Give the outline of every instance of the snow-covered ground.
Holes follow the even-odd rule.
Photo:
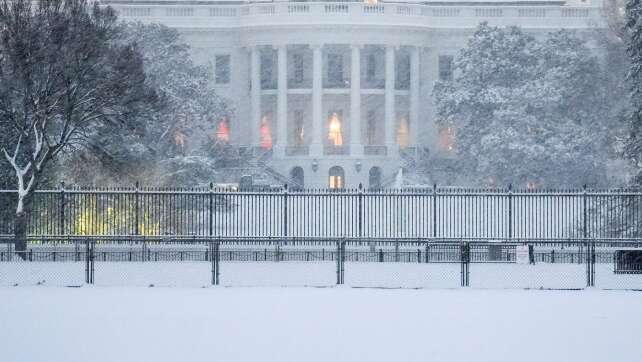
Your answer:
[[[404,290],[356,289],[345,287],[321,288],[134,288],[85,286],[80,288],[0,287],[0,358],[3,362],[186,361],[256,362],[315,361],[421,362],[432,361],[522,361],[569,362],[639,361],[642,330],[642,293],[629,291],[450,290]]]

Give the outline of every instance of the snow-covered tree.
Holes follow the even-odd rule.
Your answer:
[[[141,59],[134,47],[128,44],[115,42],[120,31],[113,10],[89,4],[84,0],[46,0],[35,2],[27,0],[3,0],[0,9],[0,127],[6,135],[0,148],[5,159],[11,166],[18,192],[15,222],[16,250],[24,250],[27,222],[35,189],[40,183],[47,167],[64,151],[74,144],[82,144],[85,135],[109,124],[123,124],[133,117],[150,94],[144,87],[144,76]]]
[[[184,186],[206,180],[211,182],[213,155],[204,155],[204,145],[223,140],[217,139],[217,130],[222,122],[226,122],[231,111],[213,89],[212,66],[194,64],[189,47],[177,31],[160,24],[122,23],[124,43],[135,43],[142,54],[146,85],[156,91],[157,98],[148,111],[117,130],[98,130],[89,137],[91,147],[78,154],[69,163],[72,172],[71,179],[80,181],[77,175],[86,175],[88,160],[98,159],[103,167],[102,173],[95,176],[121,182],[137,180],[147,184],[174,184],[180,174],[179,180],[192,181],[180,184]]]
[[[605,160],[610,154],[612,119],[606,119],[610,105],[603,99],[609,97],[601,87],[605,71],[585,43],[566,31],[551,33],[539,40],[516,27],[498,28],[482,23],[456,59],[452,81],[437,82],[434,90],[438,122],[455,130],[457,154],[472,184],[487,183],[502,185],[512,183],[516,185],[578,186],[587,183],[593,185],[604,182]]]
[[[630,88],[630,100],[632,109],[630,116],[630,132],[626,149],[626,157],[631,160],[637,171],[633,181],[638,186],[642,184],[642,0],[630,0],[626,6],[626,32],[627,50],[630,60],[630,66],[628,77]]]

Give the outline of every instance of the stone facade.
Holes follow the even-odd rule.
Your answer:
[[[226,131],[231,143],[250,147],[260,153],[270,152],[267,163],[272,171],[282,175],[292,183],[314,188],[329,187],[384,186],[391,183],[400,167],[406,166],[419,150],[447,154],[452,151],[452,130],[438,130],[434,121],[431,94],[434,82],[452,76],[452,60],[481,20],[498,26],[518,25],[536,34],[563,28],[587,32],[604,26],[600,2],[591,0],[551,1],[455,1],[377,3],[347,2],[270,2],[125,0],[102,2],[113,7],[126,19],[163,23],[180,31],[192,48],[195,61],[211,65],[219,94],[230,102],[235,111],[227,123]]]

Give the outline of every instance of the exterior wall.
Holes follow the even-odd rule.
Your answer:
[[[217,5],[217,1],[180,3],[144,2],[102,2],[116,8],[124,18],[146,22],[159,22],[178,29],[192,48],[194,61],[211,67],[214,73],[216,55],[230,55],[230,83],[216,85],[217,93],[230,103],[234,111],[231,121],[231,142],[255,147],[260,145],[259,116],[270,111],[274,154],[269,164],[272,168],[287,177],[293,167],[300,166],[304,169],[306,187],[327,187],[329,167],[340,166],[344,169],[347,187],[355,187],[360,183],[367,187],[370,167],[382,168],[384,181],[390,181],[404,163],[394,142],[398,115],[410,117],[410,147],[425,147],[435,151],[439,132],[435,125],[432,92],[435,81],[439,79],[439,57],[445,55],[456,56],[481,20],[499,26],[518,25],[537,35],[565,27],[586,33],[604,26],[599,2],[588,0],[572,0],[567,2],[530,3],[516,2],[506,5],[481,4],[440,1],[438,5],[387,3],[368,5],[358,2],[307,2],[241,3],[234,5]],[[415,88],[398,89],[366,82],[366,56],[371,50],[385,58],[377,64],[376,77],[386,79],[394,69],[386,67],[386,61],[416,51],[418,64],[411,66],[410,78],[418,79]],[[350,145],[349,154],[329,155],[318,145],[326,142],[328,112],[341,109],[345,127],[343,144]],[[254,96],[251,77],[261,75],[252,66],[252,52],[274,51],[274,89],[263,89]],[[379,129],[376,138],[378,143],[388,148],[385,154],[371,153],[366,143],[368,111],[373,106],[376,112]],[[347,82],[344,87],[327,84],[328,52],[340,53],[343,63],[343,75]],[[295,146],[292,132],[296,110],[304,111],[304,149]],[[288,86],[294,75],[294,52],[301,52],[306,67],[302,85]],[[314,89],[314,47],[322,49],[321,90]],[[359,53],[360,87],[352,88],[352,71],[353,50]],[[322,98],[319,114],[315,114],[315,95]],[[284,69],[288,77],[279,77],[278,71]],[[352,106],[352,99],[359,99],[359,107]],[[279,119],[285,120],[286,127],[279,127]],[[386,53],[386,47],[394,53],[391,59]],[[283,58],[287,64],[278,64]]]

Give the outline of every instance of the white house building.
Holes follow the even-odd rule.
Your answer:
[[[377,187],[390,182],[401,167],[409,167],[418,150],[447,154],[453,150],[454,129],[437,129],[433,115],[431,94],[435,80],[451,78],[453,58],[482,20],[498,26],[518,25],[531,32],[546,32],[562,28],[586,32],[604,26],[601,0],[446,0],[383,2],[287,1],[181,0],[107,0],[102,2],[115,8],[121,17],[146,22],[159,22],[179,30],[192,48],[194,61],[211,64],[218,93],[230,102],[235,111],[229,119],[220,120],[218,136],[233,144],[248,146],[260,154],[272,172],[299,186],[312,187],[356,187],[360,182],[366,187]]]

